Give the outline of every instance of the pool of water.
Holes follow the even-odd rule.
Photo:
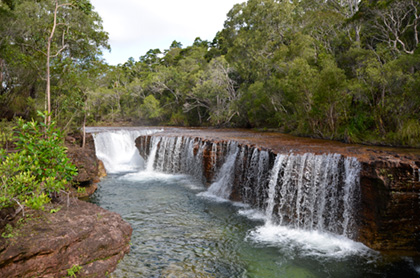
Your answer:
[[[97,192],[92,196],[90,201],[106,209],[119,213],[133,228],[130,253],[124,257],[111,277],[283,277],[320,277],[420,277],[420,270],[417,263],[411,258],[386,258],[358,243],[334,235],[290,229],[284,227],[271,225],[265,221],[263,215],[241,204],[223,201],[204,194],[206,188],[186,175],[170,175],[151,172],[115,174],[103,179]]]

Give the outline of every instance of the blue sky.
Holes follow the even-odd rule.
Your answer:
[[[110,65],[114,65],[126,62],[129,57],[133,57],[136,61],[150,49],[158,48],[162,50],[168,49],[173,40],[177,40],[185,46],[191,45],[196,37],[200,37],[203,40],[212,40],[218,31],[222,30],[226,15],[235,4],[244,2],[246,0],[117,0],[91,0],[92,5],[102,18],[105,31],[109,33],[110,37],[111,53],[104,51],[104,57]]]

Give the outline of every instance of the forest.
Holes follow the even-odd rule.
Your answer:
[[[323,0],[250,0],[236,5],[228,12],[224,26],[211,41],[196,39],[192,45],[184,46],[176,40],[166,49],[152,49],[117,66],[106,65],[101,53],[110,49],[107,32],[103,28],[101,18],[88,0],[0,0],[0,117],[4,126],[18,116],[28,120],[37,117],[37,111],[48,111],[61,129],[69,133],[85,125],[157,125],[254,128],[264,130],[275,130],[296,135],[337,140],[354,143],[420,147],[420,2],[415,0]]]

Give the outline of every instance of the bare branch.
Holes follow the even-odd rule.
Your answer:
[[[419,43],[419,37],[418,26],[419,22],[418,3],[416,3],[412,0],[407,0],[403,1],[395,1],[393,5],[384,10],[377,10],[376,13],[377,19],[374,26],[378,31],[375,39],[382,42],[388,43],[389,47],[398,53],[402,51],[407,54],[413,54]]]
[[[50,55],[51,58],[55,58],[56,57],[63,51],[68,47],[68,45],[64,45],[63,47],[56,52],[56,54],[52,55]]]
[[[18,199],[14,198],[12,200],[16,202],[19,206],[22,212],[22,215],[25,216],[24,206],[20,203]],[[16,215],[20,212],[19,210],[14,214]]]

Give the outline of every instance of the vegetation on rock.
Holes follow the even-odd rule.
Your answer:
[[[55,127],[55,122],[51,122],[49,125],[43,122],[37,122],[33,120],[28,122],[18,118],[15,130],[15,135],[16,152],[6,153],[5,149],[0,149],[0,174],[1,178],[0,209],[17,204],[22,207],[28,207],[36,209],[43,209],[44,205],[50,202],[51,198],[65,188],[65,185],[70,182],[77,172],[75,166],[71,164],[66,154],[62,132]],[[46,116],[40,112],[45,121]]]

